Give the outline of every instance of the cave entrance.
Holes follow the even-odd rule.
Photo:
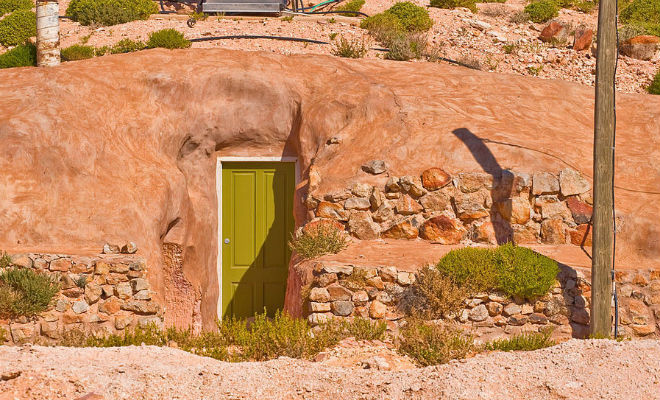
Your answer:
[[[270,316],[283,308],[285,295],[289,261],[291,256],[288,241],[294,228],[293,203],[296,175],[295,160],[264,161],[251,159],[236,161],[219,159],[218,177],[219,233],[218,275],[220,292],[218,306],[218,318],[227,317],[247,318],[265,311]]]

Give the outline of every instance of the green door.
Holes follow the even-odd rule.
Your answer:
[[[265,308],[270,316],[283,307],[288,269],[288,265],[291,253],[287,244],[294,227],[293,212],[293,195],[295,187],[295,164],[287,162],[227,162],[222,165],[222,300],[223,316],[250,317],[257,313],[262,313]]]

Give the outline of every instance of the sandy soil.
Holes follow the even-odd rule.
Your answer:
[[[544,25],[528,23],[518,24],[509,21],[510,16],[523,8],[526,3],[521,0],[508,0],[506,4],[492,3],[479,4],[479,11],[476,15],[465,9],[451,10],[428,8],[431,18],[436,22],[428,35],[428,42],[440,56],[469,63],[479,63],[482,70],[523,75],[535,75],[547,79],[562,79],[593,86],[595,79],[595,60],[590,51],[575,52],[570,48],[572,38],[566,46],[553,47],[543,43],[537,38]],[[149,20],[99,28],[84,26],[69,20],[61,20],[61,35],[63,47],[83,42],[98,47],[106,45],[110,46],[125,38],[146,40],[150,32],[167,28],[174,28],[184,33],[187,38],[243,34],[288,36],[332,42],[334,36],[363,41],[370,46],[379,46],[359,25],[359,19],[334,15],[322,16],[296,16],[290,22],[277,17],[220,17],[212,16],[190,28],[186,24],[187,15],[193,8],[170,3],[175,5],[179,14],[155,15]],[[217,47],[288,54],[310,53],[315,54],[332,54],[333,45],[301,43],[275,40],[220,40],[194,43],[192,47],[211,48]],[[618,89],[623,92],[643,92],[660,66],[660,52],[652,61],[641,61],[621,56],[617,77]],[[571,10],[562,10],[557,19],[574,27],[585,26],[595,30],[597,23],[597,13],[586,14]],[[384,11],[397,0],[368,0],[361,11],[371,14]],[[371,50],[366,58],[382,58],[385,53]],[[69,0],[60,1],[60,14],[65,15]],[[508,55],[505,50],[505,45],[515,46],[515,50]],[[428,1],[414,0],[419,5],[428,6]],[[487,28],[477,28],[482,23],[489,24]]]
[[[660,399],[660,341],[641,341],[617,342],[601,340],[572,340],[557,346],[532,352],[486,353],[437,367],[402,369],[395,371],[385,371],[352,362],[352,366],[337,366],[332,357],[326,362],[313,362],[281,358],[267,362],[230,364],[196,356],[176,349],[155,347],[91,348],[0,347],[0,399],[74,399],[87,395],[89,399],[421,399]]]

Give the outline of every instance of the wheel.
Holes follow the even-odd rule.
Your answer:
[[[195,18],[189,18],[187,21],[187,23],[188,27],[193,28],[197,21]]]

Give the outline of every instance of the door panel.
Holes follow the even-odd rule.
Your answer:
[[[232,162],[223,164],[222,181],[222,304],[223,316],[248,317],[266,310],[268,315],[272,315],[283,306],[290,253],[287,243],[294,226],[293,215],[293,194],[295,187],[295,170],[294,163]]]

